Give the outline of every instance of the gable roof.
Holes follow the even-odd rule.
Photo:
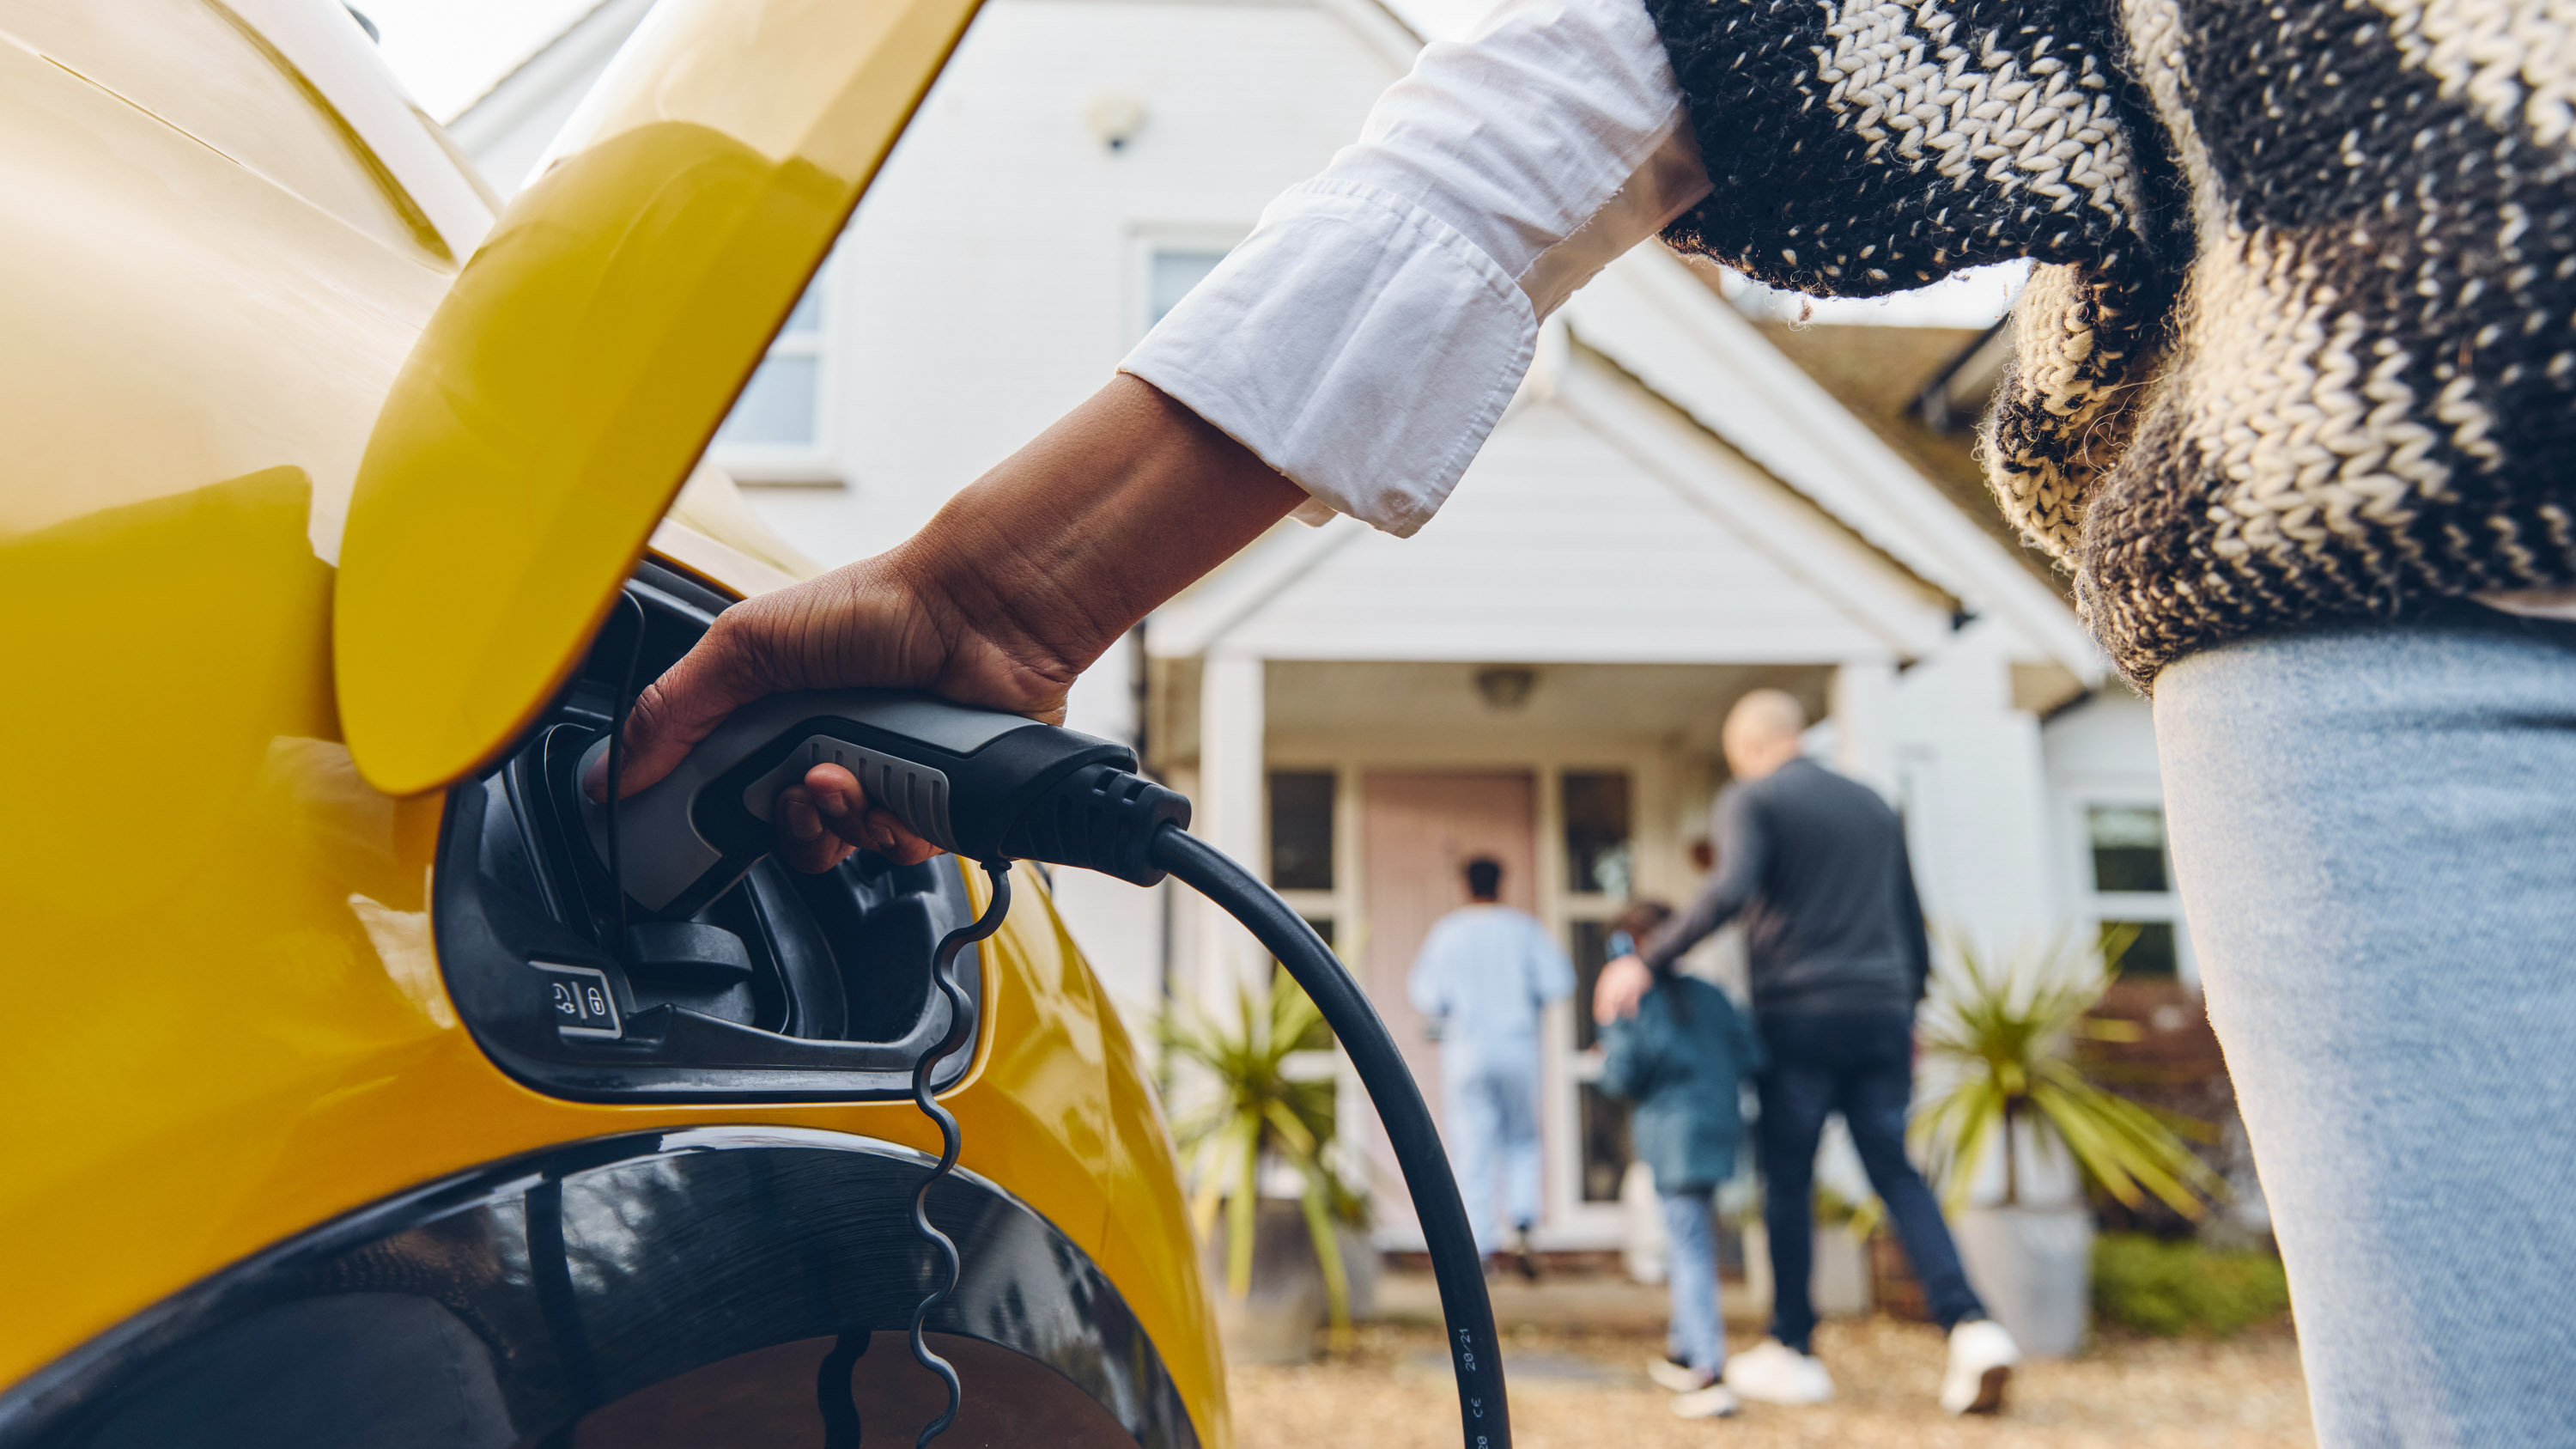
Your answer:
[[[1147,625],[1148,652],[1167,657],[1231,648],[1273,659],[1506,660],[1536,663],[1796,663],[1915,659],[1948,636],[1956,600],[1873,547],[1643,387],[1604,356],[1555,330],[1548,356],[1440,515],[1406,541],[1339,517],[1318,531],[1289,525],[1161,611]]]
[[[1576,335],[1614,359],[1643,384],[1878,548],[1957,597],[1970,610],[2007,621],[2034,658],[2053,661],[2090,685],[2107,677],[2107,664],[2062,597],[2029,570],[1943,491],[1771,344],[1751,321],[1720,298],[1670,251],[1651,243],[1622,256],[1569,300],[1564,311]]]

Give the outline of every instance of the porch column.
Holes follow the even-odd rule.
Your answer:
[[[1898,790],[1893,710],[1896,681],[1894,665],[1884,661],[1845,662],[1837,667],[1830,684],[1829,703],[1835,726],[1836,768],[1893,801]]]
[[[1200,711],[1200,772],[1192,831],[1255,872],[1266,874],[1264,660],[1257,654],[1219,644],[1204,657]],[[1250,934],[1217,909],[1190,895],[1200,917],[1198,995],[1215,1010],[1230,999],[1234,982],[1256,983],[1267,956]]]

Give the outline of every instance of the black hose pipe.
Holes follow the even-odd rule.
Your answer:
[[[1309,996],[1349,1056],[1384,1125],[1420,1222],[1443,1306],[1467,1449],[1504,1449],[1511,1443],[1503,1370],[1482,1263],[1457,1186],[1426,1103],[1391,1034],[1349,973],[1313,929],[1246,868],[1171,823],[1163,823],[1153,836],[1151,860],[1239,921],[1276,957]]]

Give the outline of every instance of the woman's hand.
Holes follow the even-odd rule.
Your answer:
[[[1149,385],[1124,374],[951,501],[917,534],[890,552],[730,607],[691,652],[639,695],[626,726],[620,793],[629,795],[664,777],[733,710],[774,693],[852,687],[919,689],[959,702],[1060,722],[1073,679],[1150,610],[1219,564],[1305,500],[1303,492],[1246,449]],[[855,775],[825,764],[779,794],[780,856],[803,871],[825,870],[859,847],[911,864],[936,852],[888,813],[869,805]],[[603,767],[583,782],[594,798],[605,798]]]

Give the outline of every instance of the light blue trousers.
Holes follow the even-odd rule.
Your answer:
[[[1535,1035],[1480,1042],[1450,1038],[1441,1047],[1447,1147],[1480,1252],[1492,1253],[1500,1246],[1504,1227],[1534,1224],[1541,1208],[1541,1162],[1538,1117],[1540,1050]]]
[[[2324,630],[2221,647],[2170,666],[2155,684],[2155,718],[2175,865],[2212,1020],[2224,1045],[2287,1269],[2322,1449],[2576,1444],[2576,625],[2532,623],[2461,603],[2426,622]]]
[[[1668,1356],[1693,1368],[1715,1374],[1723,1369],[1723,1336],[1717,1296],[1717,1248],[1713,1223],[1713,1194],[1709,1190],[1663,1194],[1659,1198],[1667,1241],[1666,1262],[1671,1311],[1667,1345]]]

